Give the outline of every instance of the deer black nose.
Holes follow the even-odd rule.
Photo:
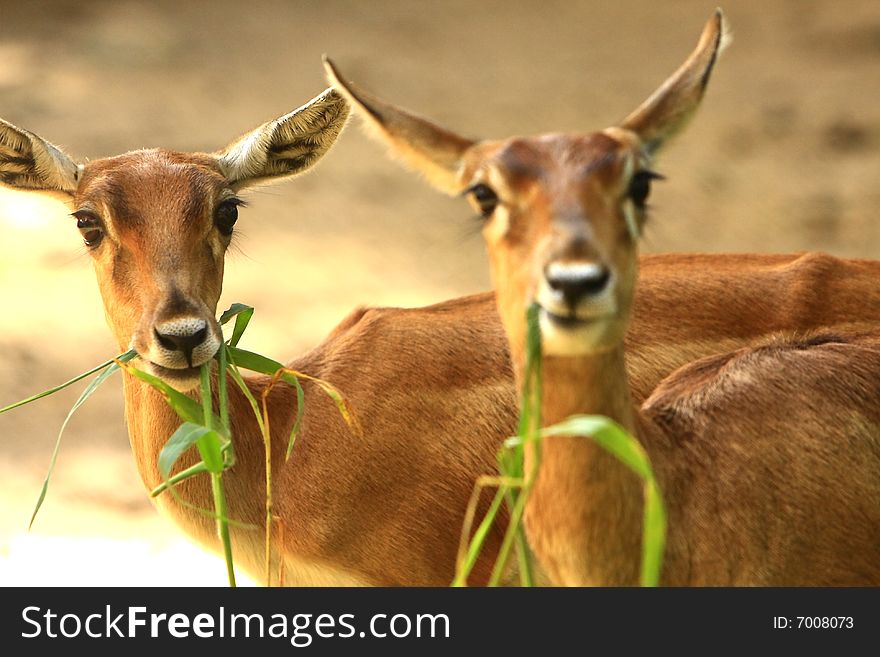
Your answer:
[[[550,288],[562,295],[566,305],[573,309],[584,297],[595,296],[603,292],[609,283],[611,276],[609,269],[604,265],[596,263],[560,263],[554,262],[547,266],[545,273],[546,280]]]
[[[193,367],[192,354],[197,347],[204,343],[208,336],[208,330],[207,323],[200,319],[168,321],[154,328],[155,337],[160,346],[167,351],[176,352],[181,352],[185,357],[189,367]]]

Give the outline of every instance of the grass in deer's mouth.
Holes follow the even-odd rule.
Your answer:
[[[178,369],[165,367],[141,358],[141,361],[150,372],[161,378],[179,381],[188,381],[199,380],[201,375],[200,371],[202,367],[182,368]]]
[[[564,329],[577,329],[589,326],[597,322],[615,319],[615,313],[605,312],[584,316],[575,314],[565,315],[560,315],[543,308],[540,309],[546,318],[554,324]]]
[[[158,469],[164,481],[150,493],[152,497],[165,493],[174,495],[174,487],[182,481],[194,476],[207,474],[211,480],[214,510],[196,509],[215,518],[225,559],[229,584],[235,586],[234,564],[229,528],[235,521],[229,518],[222,474],[235,464],[234,438],[229,428],[228,377],[238,387],[250,403],[264,440],[266,483],[265,570],[266,584],[271,586],[272,476],[270,456],[270,421],[266,401],[269,392],[283,381],[295,389],[297,409],[286,452],[289,459],[300,430],[305,400],[301,379],[312,381],[331,398],[345,421],[357,435],[362,434],[359,424],[341,393],[330,383],[285,367],[273,359],[238,348],[238,344],[254,312],[252,307],[236,302],[218,318],[221,325],[235,319],[231,337],[223,343],[215,356],[217,401],[215,409],[211,372],[212,361],[188,370],[159,370],[198,376],[200,380],[200,396],[198,400],[180,392],[164,380],[130,364],[138,355],[135,350],[130,350],[91,369],[60,385],[4,407],[0,409],[1,414],[55,393],[91,375],[96,375],[72,406],[59,431],[48,469],[30,521],[31,527],[45,499],[57,459],[64,430],[75,412],[112,374],[121,369],[156,389],[182,420],[182,424],[169,438],[158,457]],[[272,376],[257,400],[240,373],[240,368]],[[181,455],[195,445],[202,459],[191,467],[172,475],[173,467]]]
[[[527,332],[526,363],[521,394],[520,418],[517,435],[507,440],[498,454],[499,476],[482,477],[476,484],[462,530],[459,553],[453,586],[465,586],[502,504],[507,503],[510,513],[510,520],[489,581],[490,586],[499,585],[506,570],[511,549],[515,549],[519,567],[520,581],[523,586],[532,586],[534,582],[533,567],[522,523],[525,505],[539,468],[542,442],[555,436],[579,436],[595,441],[635,472],[644,482],[644,505],[640,582],[642,586],[657,586],[659,582],[666,535],[666,511],[660,490],[646,453],[640,442],[613,420],[602,416],[576,415],[549,427],[541,427],[541,402],[542,396],[540,306],[532,304],[527,312]],[[485,487],[497,489],[489,509],[470,539],[479,495]],[[527,444],[533,444],[535,457],[529,473],[524,470],[524,451]]]

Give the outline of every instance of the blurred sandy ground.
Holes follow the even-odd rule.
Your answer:
[[[250,128],[297,107],[325,88],[319,56],[330,53],[347,76],[392,100],[473,136],[598,129],[623,117],[687,56],[716,0],[636,1],[261,2],[0,1],[0,115],[87,159],[155,145],[182,150],[214,150]],[[880,4],[875,0],[737,0],[725,6],[736,38],[716,69],[704,107],[685,136],[668,151],[660,168],[669,181],[656,187],[646,250],[775,251],[822,249],[839,255],[873,257],[880,249]],[[313,174],[252,193],[241,220],[240,252],[231,254],[222,305],[241,300],[258,308],[244,345],[284,360],[315,343],[357,304],[419,305],[487,288],[489,283],[477,226],[463,201],[443,198],[390,160],[353,125]],[[202,555],[153,512],[133,467],[123,422],[118,380],[87,404],[70,425],[49,496],[32,533],[25,532],[58,429],[78,390],[0,417],[0,584],[224,584],[220,561]],[[115,354],[87,257],[66,209],[57,202],[0,188],[0,406],[62,381]]]

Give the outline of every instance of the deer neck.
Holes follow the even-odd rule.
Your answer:
[[[526,525],[532,547],[554,581],[568,585],[616,585],[637,584],[638,578],[642,501],[640,482],[624,465],[589,438],[561,436],[545,439],[542,443],[537,475],[526,511]],[[549,426],[576,414],[604,415],[616,421],[629,431],[636,432],[636,423],[621,344],[609,350],[580,357],[546,357],[543,362],[542,426]],[[534,466],[537,454],[533,451],[526,453],[526,473]]]
[[[575,414],[603,415],[613,419],[630,431],[635,429],[634,415],[629,382],[625,367],[623,344],[610,349],[578,357],[544,357],[542,364],[543,390],[542,407],[542,421],[545,426],[559,422]]]
[[[146,489],[151,490],[163,482],[157,464],[159,455],[166,443],[182,422],[160,393],[147,384],[130,376],[124,376],[125,412],[129,435],[137,469]],[[230,389],[230,421],[235,435],[236,466],[224,473],[230,517],[243,524],[259,527],[264,521],[260,508],[245,503],[254,491],[265,490],[265,471],[262,464],[264,456],[262,441],[247,403],[237,391]],[[210,478],[204,472],[175,485],[173,496],[167,491],[153,499],[160,510],[188,533],[209,548],[217,548],[216,530],[210,512],[214,507]],[[181,456],[172,472],[176,472],[196,463],[200,457],[194,446]],[[253,393],[260,396],[259,382],[248,378],[248,383]],[[245,540],[256,540],[260,532],[245,531]],[[240,539],[233,530],[233,540]]]
[[[131,376],[124,376],[125,415],[130,441],[138,471],[145,486],[150,490],[163,482],[157,466],[158,456],[168,440],[183,422],[160,394],[150,386]]]

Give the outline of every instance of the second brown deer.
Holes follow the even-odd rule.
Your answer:
[[[661,88],[620,124],[597,133],[473,142],[355,89],[330,66],[330,79],[395,151],[444,191],[465,192],[486,221],[484,229],[501,318],[510,342],[515,373],[521,384],[524,365],[527,306],[539,305],[544,373],[543,420],[548,425],[583,412],[611,417],[638,437],[651,459],[668,506],[669,532],[662,582],[669,585],[878,585],[880,576],[880,337],[872,332],[821,330],[797,336],[779,335],[753,346],[702,353],[645,391],[627,372],[627,363],[645,357],[623,346],[625,333],[631,327],[638,266],[637,243],[643,227],[656,154],[696,110],[725,37],[725,20],[719,11],[709,21],[692,56]],[[640,480],[625,466],[589,439],[564,436],[546,439],[525,517],[528,541],[552,582],[562,585],[630,585],[638,583],[643,512]],[[731,319],[724,307],[752,294],[743,284],[719,292],[717,312],[720,323]],[[699,296],[668,288],[694,316],[684,322],[702,321]],[[747,273],[753,255],[731,261]],[[526,473],[536,453],[526,450]],[[798,293],[807,298],[815,291],[805,287]]]

